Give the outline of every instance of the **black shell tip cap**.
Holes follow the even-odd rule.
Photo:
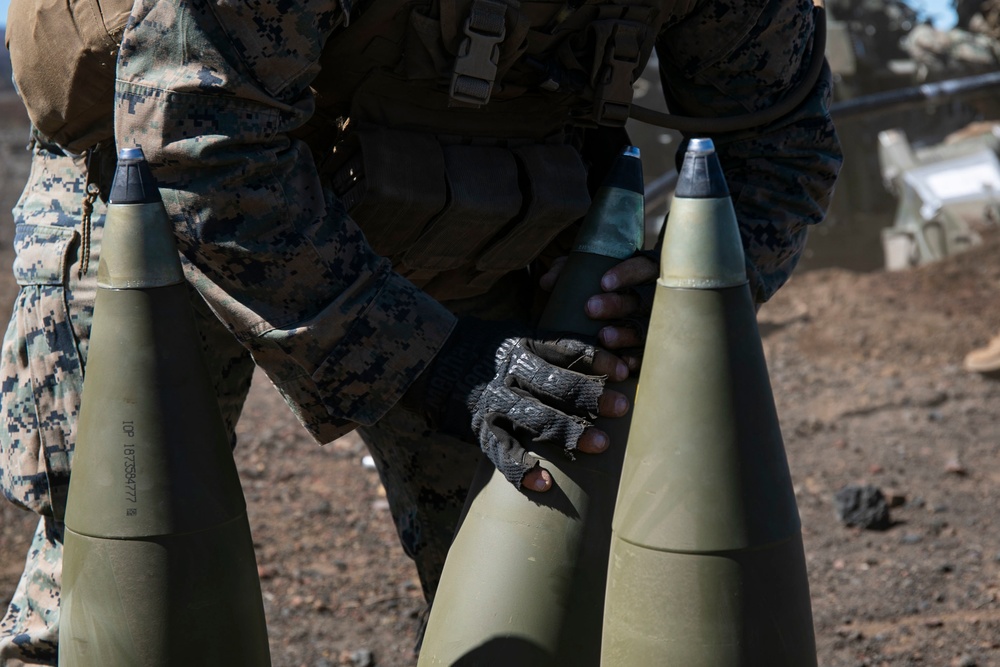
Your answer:
[[[116,169],[111,188],[109,199],[109,204],[133,204],[156,203],[161,201],[161,197],[150,169],[141,148],[137,147],[120,149]]]
[[[693,138],[688,143],[675,191],[675,196],[690,198],[720,198],[729,196],[728,188],[713,141],[709,138]]]
[[[605,180],[602,184],[603,187],[613,187],[631,191],[640,195],[644,195],[644,187],[642,167],[639,148],[635,146],[626,146],[615,160]]]

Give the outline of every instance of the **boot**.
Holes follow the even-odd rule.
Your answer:
[[[984,347],[976,349],[968,353],[964,360],[964,368],[969,371],[986,374],[1000,371],[1000,334],[990,340],[988,344]]]

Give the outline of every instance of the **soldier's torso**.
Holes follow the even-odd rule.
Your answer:
[[[349,23],[332,36],[323,55],[323,69],[314,83],[319,118],[340,130],[335,154],[322,157],[337,193],[377,251],[393,260],[396,269],[440,299],[461,298],[483,293],[503,274],[526,266],[557,236],[585,214],[590,202],[586,166],[580,154],[581,128],[625,125],[636,81],[644,69],[661,29],[683,18],[694,2],[667,0],[599,0],[587,2],[492,0],[371,0],[353,11]]]
[[[660,31],[689,14],[695,0],[583,0],[566,2],[502,0],[367,0],[353,8],[343,0],[346,18],[326,43],[320,73],[313,84],[317,113],[304,135],[336,192],[377,251],[391,259],[395,268],[442,299],[482,294],[500,276],[526,265],[588,208],[587,167],[580,155],[581,128],[625,125],[632,99],[633,84],[643,70]],[[49,88],[73,92],[78,81],[90,92],[96,79],[103,83],[96,104],[86,99],[87,116],[74,107],[80,97],[70,93],[51,115],[51,94],[42,90],[39,120],[53,116],[51,123],[38,123],[45,134],[77,150],[112,136],[112,59],[105,58],[93,66],[66,69],[69,82]],[[114,26],[95,26],[95,41],[119,39],[130,0],[98,0],[104,15],[116,17]],[[42,17],[56,27],[66,19],[56,11],[33,15],[30,0],[19,0],[26,17]],[[80,131],[66,121],[85,118],[94,125]]]

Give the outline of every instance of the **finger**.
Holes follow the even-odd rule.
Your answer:
[[[522,390],[512,388],[512,393],[518,394],[513,405],[507,410],[506,415],[511,423],[507,430],[518,435],[522,439],[529,437],[536,441],[555,443],[568,450],[575,448],[581,435],[590,424],[589,420],[600,414],[600,400],[602,388],[598,387],[596,392],[587,396],[583,402],[559,401],[550,396],[544,397],[549,399],[548,403]],[[512,444],[512,449],[517,447]]]
[[[629,369],[631,375],[635,375],[641,369],[642,361],[642,354],[623,354],[622,358],[626,363]]]
[[[567,256],[560,256],[554,260],[548,271],[539,278],[539,287],[543,290],[548,292],[553,289],[560,273],[568,258]]]
[[[630,293],[608,293],[591,296],[585,304],[585,311],[588,317],[595,319],[622,319],[639,315],[644,311],[642,301],[637,294]]]
[[[611,389],[606,389],[599,398],[598,405],[598,415],[606,417],[619,417],[623,416],[628,412],[630,405],[628,398],[623,394]]]
[[[647,257],[639,255],[625,260],[609,270],[602,276],[601,285],[604,290],[609,291],[640,285],[657,279],[659,275],[659,267],[657,263]]]
[[[607,376],[610,381],[615,382],[619,382],[625,380],[629,374],[628,365],[620,358],[616,355],[604,350],[598,350],[594,357],[593,370],[595,374]]]
[[[521,486],[528,490],[539,492],[544,492],[549,490],[552,485],[552,478],[549,472],[538,465],[525,474],[521,481]]]
[[[634,327],[628,326],[608,326],[601,329],[598,333],[598,338],[602,346],[610,350],[620,350],[630,348],[641,348],[644,343],[643,336]],[[631,370],[631,364],[625,358],[626,354],[618,354],[628,365]]]
[[[606,433],[594,427],[589,427],[583,433],[577,443],[577,449],[582,452],[590,454],[598,454],[604,452],[608,447],[610,443],[610,439]]]
[[[524,477],[538,466],[538,459],[525,450],[513,432],[514,425],[509,416],[500,414],[490,414],[482,423],[475,427],[478,432],[479,439],[482,450],[486,456],[506,479],[516,486],[523,485]],[[570,432],[570,437],[579,437],[580,430]]]

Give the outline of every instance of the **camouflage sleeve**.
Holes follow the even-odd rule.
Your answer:
[[[804,248],[808,226],[824,220],[842,160],[838,139],[828,112],[833,84],[827,67],[809,97],[796,111],[770,124],[751,131],[713,136],[724,168],[741,229],[752,293],[759,304],[769,299],[790,276]],[[809,68],[814,39],[815,17],[810,0],[709,0],[698,3],[686,19],[667,29],[657,44],[665,95],[671,112],[694,116],[733,116],[766,108],[776,102],[799,82]]]
[[[288,135],[312,116],[313,102],[308,86],[318,71],[317,59],[340,14],[339,3],[266,0],[252,3],[137,0],[120,52],[116,93],[116,137],[119,147],[141,146],[152,166],[177,233],[189,278],[287,399],[302,423],[323,443],[360,424],[373,424],[402,394],[436,352],[454,325],[453,315],[391,270],[386,260],[374,253],[339,201],[323,188],[308,148]]]

